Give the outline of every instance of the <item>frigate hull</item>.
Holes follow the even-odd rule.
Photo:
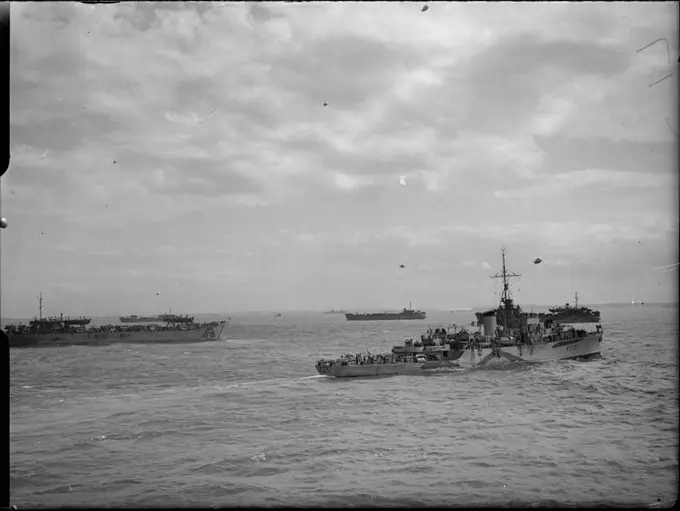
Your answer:
[[[528,363],[545,362],[568,359],[593,357],[601,354],[602,333],[591,333],[579,338],[558,340],[552,342],[530,345],[499,347],[495,349],[486,347],[481,349],[469,348],[457,362],[462,367],[475,367],[516,363]]]
[[[315,366],[319,374],[340,378],[405,375],[420,375],[432,372],[470,368],[477,368],[511,364],[536,363],[579,358],[588,358],[601,355],[602,333],[594,333],[575,339],[567,339],[533,345],[513,346],[490,348],[467,347],[459,358],[454,361],[450,360],[438,360],[423,362],[413,362],[378,364],[361,364],[349,363],[345,365],[337,363],[329,367],[320,365]]]

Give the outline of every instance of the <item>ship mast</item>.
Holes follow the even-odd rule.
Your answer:
[[[502,272],[495,274],[489,278],[503,278],[503,292],[501,300],[501,304],[503,304],[505,310],[503,316],[504,326],[504,330],[508,331],[507,330],[507,305],[510,299],[509,294],[509,285],[508,278],[513,278],[520,277],[520,274],[512,273],[508,272],[506,268],[506,260],[505,262],[506,250],[503,246],[501,250],[502,256]]]
[[[39,319],[42,320],[43,310],[43,300],[42,293],[41,291],[39,298],[38,296],[39,304]]]
[[[578,295],[576,291],[575,294],[575,306],[573,307],[578,308]]]

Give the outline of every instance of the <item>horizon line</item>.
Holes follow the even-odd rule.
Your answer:
[[[221,316],[229,316],[235,314],[263,314],[288,313],[324,313],[332,309],[253,309],[251,310],[234,310],[226,312],[194,312],[182,313],[182,315]],[[496,308],[496,305],[478,305],[470,307],[458,307],[451,309],[447,309],[431,307],[426,308],[430,310],[418,309],[424,312],[441,312],[445,313],[466,312],[473,312],[479,310],[483,310]],[[638,305],[645,302],[639,301],[634,304],[627,302],[612,302],[592,303],[588,305],[592,306],[631,305]],[[0,316],[0,321],[11,320],[15,320],[34,319],[36,315],[29,316]],[[377,311],[377,308],[359,308],[351,309],[341,308],[340,310],[350,313],[354,311],[362,312]],[[525,310],[529,307],[537,307],[546,308],[555,306],[555,304],[526,304],[520,306]],[[94,319],[120,317],[125,315],[117,314],[99,315],[85,316]],[[669,302],[646,302],[648,305],[678,305],[679,301],[671,301]],[[377,312],[397,312],[402,309],[382,309]]]

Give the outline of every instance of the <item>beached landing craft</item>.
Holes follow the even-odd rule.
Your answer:
[[[319,374],[337,377],[351,377],[420,374],[450,369],[469,368],[516,363],[540,362],[597,356],[601,353],[602,329],[599,324],[591,331],[563,326],[551,320],[541,321],[537,314],[523,312],[519,306],[515,306],[510,296],[508,278],[520,276],[507,272],[505,262],[505,248],[502,252],[503,271],[491,278],[503,278],[504,288],[500,306],[496,309],[482,313],[476,313],[479,330],[474,333],[465,328],[431,329],[418,340],[408,339],[401,345],[395,346],[390,353],[376,355],[372,354],[346,354],[335,360],[320,359],[315,366]]]
[[[188,343],[220,340],[226,322],[188,323],[176,323],[168,320],[164,324],[126,325],[110,325],[86,328],[82,326],[75,326],[62,318],[42,318],[42,292],[40,298],[40,316],[30,321],[28,325],[8,325],[5,330],[10,348],[25,347],[52,347],[82,345],[107,345],[123,343]]]

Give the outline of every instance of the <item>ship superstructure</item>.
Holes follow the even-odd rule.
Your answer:
[[[132,315],[119,317],[120,323],[161,323],[165,322],[178,323],[192,323],[194,320],[194,316],[173,314],[171,312],[166,314],[162,314],[155,316],[146,316]]]
[[[120,323],[146,323],[157,322],[161,321],[160,316],[146,316],[130,315],[128,316],[123,316],[119,317]]]

